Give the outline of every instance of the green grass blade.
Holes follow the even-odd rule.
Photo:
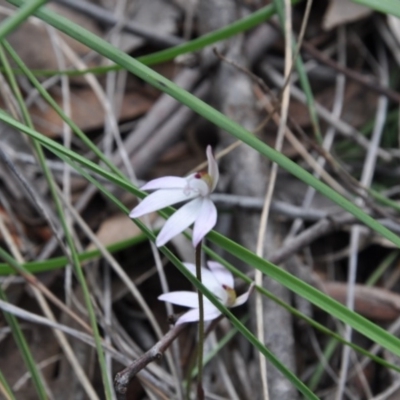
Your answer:
[[[3,41],[2,43],[4,47],[21,71],[30,81],[40,94],[56,112],[71,129],[94,154],[109,167],[111,171],[113,171],[121,177],[126,178],[123,174],[99,149],[72,120],[67,116],[63,110],[51,96],[45,88],[41,84],[23,62],[22,60],[7,41]],[[7,72],[12,74],[12,70]]]
[[[307,387],[304,383],[299,380],[298,377],[289,370],[275,357],[273,353],[269,350],[244,326],[242,322],[235,317],[230,311],[217,300],[211,292],[197,280],[195,276],[191,274],[178,258],[167,248],[165,246],[160,249],[166,256],[190,282],[205,294],[214,304],[218,308],[226,315],[228,316],[232,323],[242,335],[260,351],[290,382],[308,399],[318,399]],[[129,210],[99,182],[98,182],[73,162],[70,164],[75,168],[84,176],[95,185],[97,186],[100,191],[108,196],[111,201],[124,212],[128,214]],[[135,222],[142,231],[147,235],[150,240],[155,241],[155,234],[150,230],[139,220],[135,220]],[[65,157],[60,154],[61,159]]]
[[[350,342],[345,341],[341,336],[301,313],[297,310],[270,293],[263,288],[257,288],[260,292],[279,304],[293,314],[307,322],[323,333],[342,343],[351,347],[356,351],[384,366],[400,373],[400,368],[379,357],[372,354],[360,347]],[[98,182],[75,163],[71,161],[70,165],[78,171],[83,176],[91,182],[123,212],[128,214],[129,210],[112,194],[99,182]],[[251,279],[227,262],[206,246],[203,247],[207,254],[224,265],[236,275],[238,276],[246,282],[251,283]],[[325,294],[314,289],[317,293],[318,291],[322,297],[334,301],[340,309],[348,310],[350,314],[359,315],[354,312],[349,310],[341,304],[336,302],[326,295]],[[150,240],[154,241],[155,237],[154,233],[150,231],[147,228],[143,230]],[[167,213],[169,215],[174,211],[170,208],[167,208],[167,212],[160,212],[165,217]],[[143,224],[136,220],[134,221],[142,230]],[[291,276],[296,281],[303,283],[302,281],[286,272],[286,274]],[[58,155],[67,162],[69,161],[62,155]],[[235,244],[240,248],[242,246]]]
[[[246,17],[232,23],[222,28],[199,37],[186,43],[148,55],[140,57],[139,61],[144,64],[149,65],[153,65],[170,60],[180,55],[197,51],[205,47],[223,40],[225,40],[235,35],[253,28],[271,18],[276,13],[276,9],[274,5],[268,5],[253,13]],[[300,0],[291,0],[292,4],[297,4]]]
[[[267,275],[271,277],[335,317],[348,324],[361,333],[398,355],[400,355],[400,340],[391,335],[387,332],[359,315],[349,310],[345,307],[311,286],[299,280],[285,271],[274,265],[258,257],[243,247],[215,232],[211,232],[208,236],[210,240],[253,267],[258,268]],[[14,120],[3,112],[0,112],[0,119],[9,124],[38,139],[43,144],[59,156],[66,156],[89,168],[97,173],[140,197],[144,197],[144,193],[133,186],[110,173],[81,156],[69,150],[40,134],[30,129]],[[389,237],[394,236],[394,240],[398,242],[398,237],[386,229],[382,227],[384,231],[388,231],[390,233]],[[363,218],[365,214],[361,210],[357,209],[362,215]],[[375,222],[371,217],[366,216],[374,222]]]
[[[260,293],[269,298],[298,318],[306,322],[320,332],[330,337],[334,340],[350,347],[357,352],[386,367],[400,373],[400,368],[369,352],[363,348],[345,340],[342,336],[319,323],[299,311],[294,307],[288,304],[262,287],[256,286],[256,288]],[[203,247],[205,251],[210,257],[223,265],[236,276],[249,284],[253,283],[252,279],[229,263],[223,258],[206,246]]]
[[[14,14],[3,21],[0,25],[0,39],[5,38],[8,34],[14,30],[29,17],[38,9],[45,4],[49,0],[32,0],[26,3],[18,10]]]
[[[315,137],[322,144],[322,139],[317,112],[315,106],[315,102],[311,87],[300,53],[298,53],[295,61],[295,65],[298,73],[300,83],[305,95],[311,121]],[[285,13],[283,0],[273,0],[273,4],[274,4],[277,11],[282,29],[284,35]],[[295,52],[297,46],[295,40],[293,36],[292,43],[293,53]]]
[[[345,323],[351,326],[351,327],[400,357],[400,339],[358,314],[350,310],[335,300],[308,284],[302,281],[275,265],[257,256],[250,251],[227,238],[213,231],[209,235],[210,240],[228,252],[247,264],[262,271],[264,274],[279,282],[286,287],[309,301],[313,304]]]
[[[109,377],[103,348],[101,343],[101,339],[97,325],[97,321],[93,306],[91,302],[91,297],[77,254],[74,241],[65,217],[63,207],[59,198],[55,182],[46,161],[41,144],[37,140],[33,138],[33,143],[36,154],[41,167],[47,182],[57,210],[71,256],[72,263],[76,275],[82,290],[89,317],[93,331],[98,357],[106,398],[109,400],[113,400],[113,391]],[[30,129],[34,128],[28,111],[26,107],[14,76],[3,51],[3,47],[0,45],[0,58],[6,70],[9,81],[19,104],[25,122]]]
[[[136,59],[146,65],[152,65],[171,60],[180,55],[198,51],[205,47],[229,38],[235,35],[246,31],[255,27],[271,18],[276,13],[274,5],[269,5],[249,15],[224,27],[177,46],[147,55],[141,56]],[[49,76],[60,75],[77,76],[89,73],[102,74],[112,71],[120,70],[121,66],[117,65],[107,66],[95,67],[77,71],[78,70],[57,71],[51,70],[32,70],[32,73],[37,76]],[[294,5],[302,0],[291,0]]]
[[[180,88],[175,84],[113,46],[85,29],[47,10],[40,10],[35,14],[41,19],[91,48],[106,57],[117,63],[155,87],[170,95],[219,127],[228,132],[280,166],[307,184],[323,194],[344,209],[352,214],[362,222],[395,244],[400,247],[400,238],[369,216],[353,203],[342,196],[289,159],[268,146],[242,127],[199,99]],[[14,4],[23,4],[22,0],[8,0]]]
[[[240,320],[233,315],[230,310],[223,306],[207,288],[200,282],[186,269],[178,258],[170,251],[166,247],[162,247],[161,250],[168,258],[190,282],[208,298],[224,315],[228,317],[231,322],[234,326],[247,340],[250,343],[276,368],[308,399],[319,399],[297,376],[283,365],[268,348],[261,343],[243,324]]]
[[[28,262],[21,265],[28,272],[32,274],[49,271],[65,267],[69,262],[68,257],[63,256],[50,259],[49,260]],[[140,234],[140,235],[106,246],[106,248],[110,253],[114,253],[143,242],[148,239],[145,234]],[[94,260],[102,256],[99,250],[86,251],[78,254],[78,258],[81,263]],[[0,263],[0,276],[4,276],[15,275],[17,272],[7,264],[3,263]]]
[[[9,313],[2,311],[7,323],[11,329],[14,339],[20,351],[26,365],[31,375],[34,386],[35,386],[38,397],[41,400],[46,400],[47,396],[45,388],[42,379],[41,375],[38,369],[35,361],[30,350],[23,333],[15,316]],[[5,293],[3,290],[2,285],[0,285],[0,299],[6,302],[8,301]],[[3,254],[4,250],[0,246],[0,258],[3,258]]]
[[[3,393],[7,396],[7,400],[16,400],[16,399],[12,391],[12,390],[4,376],[1,370],[0,371],[0,384],[3,390]]]
[[[390,14],[400,18],[400,4],[398,0],[352,0],[353,2],[361,4],[371,8],[377,11],[381,12],[385,14]]]

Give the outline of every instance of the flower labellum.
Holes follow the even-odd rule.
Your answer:
[[[214,191],[219,179],[219,171],[217,163],[212,153],[211,146],[208,146],[206,151],[208,162],[208,173],[199,172],[192,174],[185,178],[170,176],[155,179],[150,181],[141,188],[144,190],[157,190],[149,195],[129,213],[130,218],[137,218],[149,213],[156,211],[180,202],[187,202],[167,220],[156,239],[156,245],[159,247],[164,245],[172,238],[194,224],[193,233],[193,245],[196,247],[206,235],[215,226],[217,218],[217,210],[209,195]]]
[[[201,267],[202,282],[207,289],[215,295],[224,306],[231,308],[239,306],[243,304],[247,301],[254,286],[250,286],[249,290],[240,296],[236,296],[234,288],[234,281],[233,276],[230,271],[217,262],[209,261],[207,264],[209,269]],[[199,321],[198,294],[194,292],[184,291],[177,291],[160,295],[157,299],[177,305],[192,308],[177,319],[176,325],[191,322]],[[215,319],[222,314],[211,302],[208,298],[204,297],[204,320],[209,321]],[[195,265],[188,263],[184,263],[185,267],[195,276]]]

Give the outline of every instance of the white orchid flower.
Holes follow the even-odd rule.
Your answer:
[[[156,239],[156,244],[158,247],[162,246],[172,238],[186,229],[194,223],[193,236],[193,245],[196,247],[206,235],[215,226],[217,218],[217,210],[209,195],[214,191],[219,179],[219,171],[217,163],[212,153],[211,146],[208,146],[206,151],[208,162],[208,173],[203,172],[199,172],[192,174],[185,178],[179,177],[169,176],[156,179],[150,181],[141,188],[144,190],[157,190],[148,196],[129,213],[130,218],[137,218],[152,212],[183,201],[189,201],[171,216],[166,222]]]
[[[224,267],[218,262],[209,261],[207,264],[209,269],[201,267],[202,283],[209,291],[213,293],[224,306],[231,308],[239,306],[243,304],[247,301],[254,286],[250,286],[249,290],[243,294],[237,297],[234,287],[234,279],[232,273]],[[177,319],[176,325],[191,322],[195,322],[199,320],[199,310],[198,295],[196,292],[184,291],[177,291],[160,295],[157,299],[177,305],[192,308]],[[209,321],[215,319],[221,315],[221,313],[208,298],[204,297],[204,320]],[[196,277],[196,269],[195,265],[188,263],[183,263],[188,270]]]

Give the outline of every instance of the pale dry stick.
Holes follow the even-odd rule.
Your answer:
[[[343,136],[352,140],[367,151],[371,143],[362,134],[350,125],[342,120],[335,117],[329,110],[315,102],[315,106],[318,116],[325,121],[336,128],[337,132]],[[261,68],[264,74],[265,74],[278,86],[282,86],[284,82],[283,76],[267,63],[262,63]],[[294,86],[291,86],[291,93],[292,97],[303,104],[306,104],[306,97],[302,91]],[[389,152],[379,147],[378,152],[379,157],[384,161],[389,162],[393,160],[393,155]]]
[[[140,151],[140,148],[157,132],[157,128],[161,128],[161,126],[168,122],[169,117],[179,111],[181,104],[177,101],[163,92],[146,115],[142,117],[134,129],[128,133],[127,137],[125,140],[124,145],[127,151],[131,156]],[[191,68],[187,68],[177,74],[173,81],[175,84],[188,91],[192,91],[204,72],[199,68],[189,69]],[[118,153],[114,152],[112,160],[116,166],[121,167],[121,158]]]
[[[112,114],[112,109],[104,94],[104,93],[98,82],[92,74],[85,76],[97,96],[100,100],[108,116],[108,120],[112,128],[117,145],[120,152],[121,158],[131,180],[134,182],[136,181],[135,173],[130,163],[129,158],[125,150],[118,132],[118,127],[114,117]],[[74,53],[65,42],[61,42],[63,53],[76,65],[78,69],[85,69],[86,65],[79,60]],[[168,351],[166,357],[171,369],[174,373],[177,384],[179,388],[178,381],[179,383],[177,367],[173,364],[173,360]],[[158,265],[160,271],[163,271],[162,266],[160,269],[160,256],[154,258],[157,266]],[[89,190],[90,194],[94,193],[97,189],[93,187],[93,189]],[[157,251],[153,245],[153,252]],[[158,335],[159,336],[161,332],[159,330]],[[167,282],[165,278],[163,282]]]
[[[167,119],[164,124],[157,129],[157,133],[149,136],[146,142],[131,157],[131,161],[137,174],[142,175],[149,171],[150,167],[155,164],[160,155],[164,153],[166,148],[170,147],[177,139],[179,135],[187,124],[192,120],[195,114],[192,110],[184,106],[182,106],[173,112],[170,118]],[[210,80],[206,80],[202,82],[194,89],[193,94],[200,99],[204,98],[209,91],[211,86]]]
[[[39,214],[42,215],[47,222],[53,233],[60,247],[63,251],[67,258],[70,259],[69,254],[64,243],[63,242],[61,233],[56,223],[57,219],[54,214],[50,207],[46,208],[44,199],[38,192],[34,186],[32,186],[27,177],[23,173],[12,161],[7,153],[3,149],[0,145],[0,160],[2,160],[16,180],[21,186],[29,197]]]
[[[22,252],[26,254],[29,259],[33,259],[35,254],[30,245],[29,240],[21,223],[18,219],[9,201],[5,195],[1,190],[0,192],[0,204],[4,209],[6,214],[8,215],[12,222],[18,236],[21,240]]]
[[[124,96],[127,71],[108,71],[106,78],[106,86],[105,93],[110,105],[110,112],[114,114],[112,120],[118,121],[118,116],[120,111]],[[112,45],[119,48],[121,40],[121,29],[124,24],[124,15],[127,4],[126,0],[117,0],[113,14],[117,22],[109,34],[109,40]],[[102,300],[104,312],[104,322],[106,326],[111,326],[112,313],[111,274],[110,266],[105,262],[104,269],[104,296]],[[112,155],[113,141],[113,127],[110,123],[110,118],[105,117],[103,146],[105,156],[111,159]],[[109,379],[111,386],[113,373],[112,368],[112,359],[110,354],[106,352],[105,356]],[[106,343],[111,344],[111,335],[105,330],[104,339]],[[123,160],[125,155],[121,153],[121,149],[119,145],[117,150]],[[107,59],[107,65],[111,65],[111,61]],[[113,399],[116,396],[113,390]]]
[[[344,75],[340,74],[336,76],[336,87],[332,111],[332,115],[339,119],[342,112],[346,79]],[[340,65],[346,65],[346,30],[345,26],[340,26],[338,29],[338,61]],[[335,126],[330,125],[324,138],[322,146],[325,150],[329,152],[335,138],[336,132]],[[314,188],[308,186],[302,205],[303,208],[307,209],[310,207],[316,192]],[[297,218],[293,223],[285,241],[287,241],[297,233],[303,224],[303,219]],[[323,168],[324,168],[326,161],[325,157],[319,156],[316,162]],[[314,173],[315,178],[319,178],[319,174]]]
[[[65,333],[95,348],[95,343],[92,335],[87,334],[77,330],[50,320],[49,319],[30,312],[2,300],[0,300],[0,309],[1,309],[18,317],[36,324],[40,324]],[[170,392],[166,385],[162,386],[161,381],[157,381],[155,377],[146,370],[141,370],[138,375],[142,382],[160,393],[162,399],[170,400],[172,396],[166,397],[162,392]],[[103,342],[102,345],[104,350],[112,354],[114,359],[120,363],[127,366],[131,364],[132,360]]]
[[[275,148],[276,152],[281,152],[285,135],[290,99],[290,76],[293,64],[292,55],[292,30],[291,7],[290,0],[284,0],[285,18],[284,29],[285,35],[285,61],[284,74],[286,83],[283,90],[281,109],[281,116],[276,139]],[[278,171],[278,164],[273,163],[269,180],[264,204],[261,216],[256,248],[256,255],[263,258],[264,254],[264,243],[270,208]],[[256,308],[256,320],[257,338],[261,343],[265,343],[264,330],[264,324],[263,297],[261,293],[257,291],[255,300]],[[259,362],[262,386],[263,396],[264,400],[269,400],[267,362],[266,358],[259,355]],[[256,269],[255,276],[255,284],[261,287],[263,286],[263,273]]]
[[[57,232],[55,224],[51,221],[56,220],[56,218],[50,207],[44,207],[44,202],[33,187],[26,182],[28,181],[24,175],[15,165],[6,150],[6,146],[3,146],[0,150],[0,156],[16,177],[30,197],[32,202],[38,210],[45,218],[54,232],[53,241],[55,247],[58,243],[65,253],[66,249],[62,241],[62,232]],[[12,94],[9,86],[1,73],[0,76],[0,89],[5,101],[6,101],[12,115],[16,119],[20,121],[22,120],[21,114],[15,98]],[[28,141],[25,135],[22,136],[24,140]],[[48,216],[46,210],[50,211]],[[32,158],[37,161],[35,157]]]
[[[65,336],[62,332],[52,329],[66,357],[75,371],[77,377],[85,391],[89,399],[94,400],[98,400],[98,397],[85,372],[80,365],[70,345]],[[47,318],[54,323],[56,319],[53,313],[41,291],[34,285],[30,285],[36,299]],[[0,216],[0,231],[3,237],[7,239],[7,243],[11,243],[10,250],[16,260],[20,263],[24,263],[24,260],[17,247],[13,242],[12,238],[3,222],[1,215]],[[45,384],[47,391],[47,383],[42,379]]]
[[[120,137],[118,127],[110,105],[99,83],[93,74],[85,74],[85,77],[102,104],[108,118],[107,119],[112,129],[116,143],[121,155],[121,159],[131,180],[136,181],[135,174]],[[66,57],[79,69],[84,69],[87,67],[76,55],[65,42],[60,40],[60,46]],[[177,384],[179,383],[177,368],[174,366],[172,357],[168,352],[166,357],[169,365],[175,376]],[[89,190],[90,194],[94,193],[97,189],[96,188]],[[160,264],[160,259],[159,257],[155,259],[156,264]]]
[[[44,368],[61,360],[61,358],[60,354],[56,354],[56,355],[48,357],[48,358],[36,364],[38,368],[38,369],[42,370]],[[31,375],[29,371],[28,371],[18,379],[13,385],[13,390],[16,391],[20,390],[27,382],[30,379]]]
[[[124,147],[120,134],[117,122],[113,113],[112,108],[102,87],[94,74],[85,74],[85,78],[100,102],[106,114],[107,119],[114,137],[115,142],[120,152],[123,164],[126,169],[128,176],[132,180],[134,180],[135,175],[130,162],[129,157]],[[75,65],[78,70],[83,70],[87,68],[87,66],[64,41],[61,41],[61,48],[67,58]]]
[[[110,112],[113,116],[113,120],[117,121],[121,103],[124,94],[123,90],[119,91],[116,91],[117,83],[116,85],[117,76],[121,76],[120,72],[126,77],[126,71],[110,71],[106,75],[106,83],[105,96],[107,97],[110,107]],[[114,47],[119,48],[121,40],[121,30],[124,23],[124,14],[126,11],[126,0],[116,0],[115,7],[113,14],[116,21],[116,25],[111,30],[108,35],[108,40]],[[106,116],[105,120],[104,137],[103,141],[104,153],[106,157],[111,158],[113,139],[113,124],[110,124],[110,119]],[[106,65],[112,65],[110,60],[106,59]],[[120,148],[116,149],[120,154]]]
[[[369,148],[366,157],[362,173],[360,182],[363,187],[370,187],[373,177],[377,158],[377,154],[386,119],[388,103],[388,98],[383,95],[379,97],[375,123]],[[354,310],[355,288],[355,284],[358,260],[358,249],[361,231],[358,225],[352,227],[350,241],[350,252],[348,278],[348,289],[346,305],[350,310]],[[351,350],[349,346],[344,346],[342,353],[342,360],[339,383],[336,395],[336,400],[341,400],[343,397],[344,388],[347,380],[349,361]],[[378,55],[380,67],[379,81],[382,85],[387,86],[389,82],[388,71],[388,62],[386,53],[381,44],[378,48]],[[351,342],[352,328],[346,324],[344,337],[346,341]],[[361,207],[365,202],[360,198],[356,198],[356,204]]]
[[[269,257],[269,261],[274,264],[279,264],[294,254],[302,248],[303,248],[322,236],[334,231],[339,227],[352,223],[356,221],[355,217],[350,214],[343,213],[338,215],[333,215],[327,218],[321,220],[292,239],[288,244],[276,251]]]
[[[50,37],[59,70],[65,70],[66,68],[65,58],[63,54],[60,50],[60,44],[59,35],[55,29],[55,28],[46,25],[46,28]],[[69,79],[67,75],[63,75],[60,77],[62,98],[62,105],[64,113],[69,117],[71,116],[71,99],[69,87]],[[65,301],[67,306],[71,307],[72,290],[73,280],[73,269],[71,263],[65,266],[64,274],[65,280],[64,279]],[[71,191],[70,184],[71,168],[67,163],[63,163],[63,194],[70,202]],[[72,134],[71,129],[65,121],[62,122],[63,146],[69,149],[71,148]],[[71,230],[71,220],[68,214],[65,214],[66,227]]]
[[[286,138],[288,141],[314,171],[316,173],[320,175],[325,182],[339,193],[347,197],[347,191],[328,173],[324,170],[310,154],[304,146],[296,137],[286,125],[285,134]],[[255,87],[254,89],[256,94],[268,112],[271,113],[275,111],[273,106],[265,97],[259,88]],[[279,117],[277,114],[273,114],[272,118],[278,126],[279,124]]]
[[[93,347],[95,346],[93,335],[83,332],[60,323],[56,321],[53,321],[48,318],[42,316],[28,311],[3,300],[0,300],[0,309],[14,315],[19,318],[34,324],[39,324],[64,333]],[[113,347],[107,346],[104,342],[102,343],[104,350],[112,353],[115,360],[123,364],[127,365],[131,364],[131,360],[123,354],[118,352]]]
[[[397,379],[397,380],[392,383],[389,387],[378,395],[373,397],[369,397],[370,400],[382,400],[393,399],[396,397],[390,397],[395,393],[397,393],[397,395],[400,388],[400,378]]]
[[[316,161],[309,153],[302,143],[295,136],[287,126],[285,133],[287,139],[290,143],[314,171],[314,172],[319,174],[329,185],[339,193],[345,196],[347,195],[347,191],[328,173],[318,165]],[[268,101],[266,99],[262,91],[255,85],[254,90],[258,98],[262,104],[270,114],[274,113],[276,111],[273,105]],[[242,144],[241,140],[238,140],[219,152],[214,157],[218,160],[226,155]],[[207,162],[203,162],[194,168],[191,172],[201,170],[207,166]],[[279,125],[279,118],[275,113],[272,117],[277,125]]]
[[[267,100],[260,88],[261,87],[272,96],[275,104],[278,101],[270,90],[265,84],[262,79],[256,76],[245,68],[229,60],[217,52],[215,52],[221,59],[227,62],[246,74],[258,84],[254,88],[255,93],[260,101],[267,109],[269,116],[257,127],[253,133],[259,132],[272,117],[275,121],[275,122],[279,127],[279,117],[275,114],[277,110],[276,105],[272,105]],[[310,166],[333,188],[343,195],[347,193],[344,188],[339,185],[325,170],[318,165],[312,156],[308,152],[303,145],[292,133],[287,127],[286,129],[286,136],[288,140]],[[242,142],[238,140],[230,145],[223,151],[217,154],[215,158],[219,159],[240,145]],[[207,163],[203,163],[196,168],[203,168]],[[285,81],[283,88],[287,87]]]
[[[112,326],[111,322],[112,320],[112,289],[111,274],[111,270],[108,264],[104,265],[103,280],[103,298],[101,299],[101,303],[103,307],[104,317],[104,322],[105,326]],[[112,378],[113,374],[112,363],[112,358],[109,353],[105,353],[105,358],[106,366],[108,373],[108,377],[111,387],[112,385]],[[104,333],[104,342],[111,346],[111,335],[105,328]],[[113,399],[115,397],[114,391],[112,392]]]
[[[69,316],[88,332],[92,333],[91,327],[72,311],[63,303],[45,286],[33,275],[26,271],[18,269],[16,269],[17,271],[23,278],[27,283],[35,287],[58,308]]]
[[[160,34],[150,27],[142,26],[144,25],[134,21],[124,21],[122,27],[121,27],[123,31],[128,32],[143,38],[149,43],[157,47],[166,48],[181,44],[185,41],[177,36],[164,34]],[[57,2],[71,8],[92,18],[105,25],[113,26],[119,23],[116,17],[107,9],[89,1],[77,0],[54,0]]]
[[[361,368],[359,368],[359,362],[357,354],[355,352],[351,352],[351,355],[353,364],[357,366],[356,368],[358,371],[357,375],[357,379],[359,380],[361,388],[364,390],[364,394],[365,398],[370,399],[372,399],[373,395],[372,391],[367,378],[364,371],[363,372]],[[347,394],[346,391],[345,394]]]
[[[9,396],[8,392],[4,386],[3,385],[1,381],[0,384],[0,393],[3,395],[6,400],[11,400],[13,399]]]
[[[22,119],[21,113],[16,99],[15,98],[7,81],[2,73],[0,73],[0,91],[3,98],[6,104],[6,105],[9,109],[11,114],[16,120],[21,121]],[[25,141],[29,141],[23,136]]]
[[[129,289],[132,295],[136,300],[146,315],[159,340],[161,340],[163,336],[162,332],[151,310],[148,306],[140,292],[123,269],[111,254],[99,240],[76,210],[70,203],[66,203],[64,198],[62,200],[71,213],[75,221],[81,228],[85,234],[94,244],[98,248],[102,255],[112,267],[116,273]],[[174,363],[171,359],[169,362]]]
[[[175,386],[177,393],[178,399],[183,399],[182,372],[179,366],[180,354],[179,345],[175,340],[172,344],[172,350],[174,357],[173,359],[169,351],[166,352],[167,359],[171,358],[170,359],[171,372],[174,377],[175,381]],[[154,259],[161,286],[163,293],[169,293],[169,286],[166,277],[161,258],[160,254],[157,247],[154,242],[150,241],[150,245],[151,249]],[[165,302],[166,310],[169,316],[173,314],[173,306],[169,303]],[[148,214],[142,218],[145,220],[145,225],[149,228],[151,227],[151,223]]]
[[[329,362],[326,358],[321,349],[317,339],[316,336],[315,332],[310,327],[309,332],[310,336],[310,340],[312,347],[318,358],[320,363],[324,365],[325,371],[330,378],[331,378],[334,383],[337,383],[339,378],[335,371],[333,369],[329,364]],[[358,400],[346,387],[345,389],[345,393],[350,400]],[[303,378],[305,381],[304,377]]]
[[[349,79],[354,81],[358,83],[364,87],[373,91],[381,95],[385,95],[388,99],[399,104],[400,102],[400,93],[397,92],[391,89],[387,86],[382,86],[380,83],[376,82],[365,75],[361,74],[357,71],[340,65],[330,58],[326,57],[310,43],[306,42],[304,44],[304,50],[320,62],[325,64],[337,71],[346,75]],[[379,65],[378,63],[373,63],[375,67]],[[367,53],[369,56],[369,52],[367,49]]]
[[[59,35],[56,29],[48,25],[45,25],[49,35],[52,45],[58,66],[59,71],[66,70],[66,65],[64,56],[60,50],[60,46]],[[64,112],[69,118],[71,115],[71,100],[69,84],[69,79],[67,75],[62,75],[60,78],[61,82],[62,106]],[[71,167],[66,163],[64,163],[63,184],[63,195],[70,201],[71,192],[70,181]],[[69,150],[71,147],[71,139],[72,134],[70,126],[64,121],[62,122],[63,140],[63,146]],[[66,214],[66,218],[69,226],[68,216]]]
[[[88,74],[84,76],[101,102],[108,117],[108,121],[112,130],[116,143],[120,153],[121,159],[131,181],[135,182],[137,181],[135,172],[130,162],[129,157],[125,149],[119,133],[118,128],[112,108],[101,87],[98,81],[93,74]],[[78,69],[84,69],[87,67],[76,55],[64,41],[62,44],[62,48],[67,57],[76,65]],[[151,312],[143,298],[140,295],[141,303],[141,307],[145,306],[144,310],[148,316],[151,316],[150,321],[158,337],[162,336],[161,331]],[[178,387],[180,387],[178,377],[179,375],[170,353],[167,351],[166,358],[170,368],[174,375]],[[155,255],[155,262],[161,276],[165,274],[163,270],[160,257]],[[110,263],[115,268],[125,277],[126,281],[130,281],[118,263]],[[152,245],[151,243],[153,254],[158,254],[158,251],[153,243]],[[164,276],[163,282],[166,287],[166,280]],[[141,293],[136,290],[136,297]],[[132,292],[133,287],[133,283],[130,287]],[[150,227],[148,222],[146,226]]]
[[[237,393],[231,377],[227,370],[226,365],[220,357],[217,357],[217,364],[218,374],[221,378],[222,382],[223,382],[228,395],[230,400],[240,400],[239,396]],[[217,338],[215,332],[216,331],[212,331],[209,336],[210,346],[212,348],[216,348],[218,345]],[[208,397],[206,394],[206,398]]]

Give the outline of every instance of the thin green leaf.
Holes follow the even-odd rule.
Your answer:
[[[317,112],[316,110],[314,98],[309,80],[300,53],[299,53],[294,61],[298,74],[301,86],[304,92],[311,121],[315,137],[321,144],[322,139]],[[284,34],[285,15],[284,4],[283,0],[273,0],[273,4],[274,4],[277,11],[282,29]],[[292,43],[293,52],[295,52],[297,46],[294,36],[292,39],[293,45]]]
[[[208,235],[209,239],[240,259],[253,267],[258,268],[267,275],[270,276],[282,284],[340,320],[348,324],[360,332],[396,354],[400,355],[400,340],[359,315],[349,310],[345,307],[311,286],[299,280],[280,268],[258,257],[246,249],[232,241],[213,231]],[[67,157],[77,161],[81,164],[102,176],[140,197],[144,197],[144,193],[137,189],[137,188],[79,155],[67,149],[55,142],[17,122],[3,112],[0,112],[0,119],[33,137],[37,138],[40,142],[58,155],[58,156]],[[398,240],[397,236],[389,231],[392,236]],[[95,184],[100,185],[87,175]],[[122,206],[124,211],[127,212],[126,207]],[[120,202],[114,198],[113,202]],[[150,238],[155,238],[152,233]],[[361,210],[360,213],[365,215]]]
[[[193,95],[181,89],[175,84],[100,38],[79,26],[47,10],[39,10],[36,15],[48,23],[120,65],[160,90],[170,95],[222,129],[228,132],[280,166],[307,184],[323,194],[344,209],[352,214],[362,222],[395,244],[400,247],[400,238],[369,216],[356,205],[342,196],[289,159],[264,143],[245,129]],[[20,0],[8,0],[14,4],[25,4]]]
[[[18,10],[14,14],[3,21],[0,25],[0,39],[5,38],[8,34],[14,30],[29,17],[38,9],[45,4],[49,0],[32,0],[26,3]]]
[[[256,290],[272,300],[279,305],[298,318],[303,320],[320,332],[332,338],[336,342],[341,343],[350,347],[357,352],[386,367],[400,373],[400,368],[369,352],[363,348],[345,340],[342,336],[307,316],[268,291],[264,288],[259,286],[255,286]],[[205,251],[210,257],[223,265],[236,276],[249,284],[255,283],[248,276],[229,263],[223,258],[206,246],[203,247]]]
[[[16,399],[12,391],[12,390],[4,376],[1,370],[0,371],[0,386],[2,387],[3,393],[7,398],[6,400],[16,400]]]
[[[331,331],[327,328],[301,313],[297,310],[270,293],[263,288],[258,288],[259,291],[270,298],[295,315],[304,320],[325,334],[330,335],[333,339],[351,347],[355,350],[378,363],[396,371],[400,372],[400,368],[390,363],[385,360],[370,353],[364,349],[350,342],[345,341],[341,336]],[[129,211],[122,203],[99,182],[97,181],[73,162],[69,164],[83,175],[91,182],[119,208],[123,212],[128,213]],[[204,249],[211,257],[220,262],[249,284],[252,280],[231,265],[206,246],[203,246]],[[351,315],[357,316],[368,322],[366,319],[353,312],[323,293],[313,288],[323,299],[325,298],[335,303],[338,307]],[[147,229],[142,229],[144,225],[137,220],[133,221],[143,230],[150,240],[155,241],[155,234]],[[296,282],[311,287],[295,277],[284,271],[289,276]],[[172,214],[173,210],[170,206],[165,212],[159,212],[164,216]],[[235,243],[236,246],[245,250],[250,253],[248,250]],[[283,280],[276,279],[284,285]],[[60,158],[65,158],[63,155],[59,154]],[[381,329],[371,322],[371,325]],[[274,266],[275,269],[282,270],[275,266]],[[257,256],[253,254],[254,257],[258,258]],[[269,263],[269,265],[274,265]]]
[[[350,310],[335,300],[308,284],[300,280],[287,272],[283,269],[257,256],[252,252],[229,239],[213,231],[208,236],[211,241],[239,259],[249,265],[260,270],[266,275],[279,282],[286,287],[301,296],[328,313],[332,316],[351,326],[351,327],[400,357],[400,339],[358,314]]]
[[[318,399],[303,383],[275,357],[273,353],[268,350],[228,309],[217,300],[211,292],[197,280],[195,276],[191,274],[178,258],[168,249],[165,246],[160,249],[166,256],[179,270],[197,289],[203,292],[218,309],[230,318],[233,324],[245,337],[252,344],[297,388],[308,399]],[[108,196],[119,209],[127,214],[129,210],[99,182],[94,179],[88,174],[73,162],[70,164],[75,168],[92,183],[97,186],[100,191]],[[135,220],[136,225],[148,236],[150,240],[155,241],[154,233],[150,230],[139,220]],[[59,156],[64,157],[61,153]]]
[[[146,65],[153,65],[174,59],[177,56],[201,50],[205,47],[229,38],[235,35],[246,31],[255,27],[271,18],[276,12],[273,5],[269,5],[241,19],[219,29],[177,46],[147,55],[141,56],[136,59]],[[97,74],[101,74],[122,69],[120,65],[114,65],[110,66],[105,66],[89,68],[84,70],[68,70],[64,71],[44,70],[32,70],[31,72],[37,76],[51,76],[60,75],[77,76],[89,73]],[[294,5],[302,0],[291,0]],[[22,5],[22,2],[17,3]]]
[[[61,256],[42,261],[35,261],[22,264],[23,268],[28,272],[32,274],[49,271],[65,267],[69,262],[68,258],[64,256]],[[140,235],[106,246],[106,248],[110,253],[114,253],[143,242],[148,239],[145,234],[140,234]],[[102,256],[99,250],[86,251],[78,254],[78,258],[81,263],[94,260]],[[3,263],[0,263],[0,276],[16,275],[17,272],[7,264]]]
[[[37,394],[39,399],[46,400],[47,396],[40,372],[30,350],[23,333],[15,316],[9,313],[3,311],[7,323],[11,329],[14,339],[18,347],[31,375],[33,383],[36,389]],[[7,296],[3,290],[2,285],[0,285],[0,299],[7,302]],[[4,249],[0,248],[0,257],[4,259],[3,256]]]
[[[100,150],[86,135],[71,118],[70,119],[63,110],[51,96],[45,88],[41,84],[23,62],[22,60],[7,41],[3,41],[2,43],[4,47],[16,64],[42,96],[71,129],[94,154],[109,167],[111,171],[113,171],[121,177],[126,178],[123,174]],[[10,75],[13,70],[6,69]]]
[[[106,364],[105,357],[97,324],[97,320],[91,300],[91,296],[80,264],[77,256],[77,252],[73,238],[66,220],[62,204],[58,196],[56,185],[51,172],[47,164],[42,147],[38,141],[33,138],[33,143],[36,154],[45,177],[55,204],[69,249],[71,253],[71,259],[74,270],[82,290],[89,317],[93,331],[96,347],[106,398],[109,400],[113,400],[113,391],[110,380],[108,376],[108,369]],[[0,47],[0,57],[6,69],[10,83],[21,109],[24,120],[31,130],[33,125],[28,111],[23,100],[14,76],[5,56],[2,47]]]
[[[371,8],[375,10],[386,14],[390,14],[400,18],[400,4],[398,0],[352,0],[353,2],[361,4]]]

